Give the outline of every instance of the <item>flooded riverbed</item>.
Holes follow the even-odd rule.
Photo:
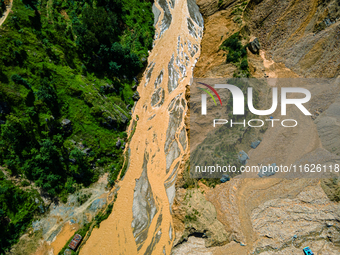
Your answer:
[[[119,184],[118,196],[111,214],[107,220],[103,221],[98,229],[94,229],[89,239],[81,250],[80,254],[170,254],[174,238],[171,213],[171,208],[175,194],[175,183],[179,166],[188,149],[188,140],[184,122],[187,109],[185,94],[186,85],[189,85],[193,74],[193,69],[200,54],[200,44],[203,34],[203,19],[194,0],[157,0],[153,7],[156,31],[153,50],[149,54],[148,65],[138,89],[141,97],[134,109],[133,118],[137,123],[134,135],[129,145],[130,154],[128,170],[124,178]]]

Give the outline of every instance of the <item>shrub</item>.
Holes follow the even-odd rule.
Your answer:
[[[234,63],[238,68],[238,69],[233,75],[234,78],[249,77],[250,77],[247,58],[247,51],[246,49],[247,45],[245,46],[244,47],[241,43],[241,37],[238,32],[228,38],[222,43],[221,48],[222,49],[228,51],[226,62],[227,63]]]
[[[19,84],[25,86],[25,88],[26,88],[31,90],[31,85],[24,79],[19,75],[17,74],[15,74],[11,76],[11,79],[14,83]]]
[[[243,59],[241,63],[240,68],[243,70],[247,70],[249,66],[248,67],[248,63],[247,59]]]

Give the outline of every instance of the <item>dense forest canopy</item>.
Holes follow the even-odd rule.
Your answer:
[[[118,177],[124,161],[122,154],[127,137],[125,130],[129,122],[131,109],[137,97],[135,90],[136,77],[145,66],[154,35],[152,7],[151,1],[135,0],[52,0],[14,0],[12,12],[0,29],[0,177],[0,254],[7,250],[27,228],[34,217],[44,212],[46,206],[41,201],[39,192],[50,198],[58,198],[65,202],[68,193],[72,193],[83,186],[87,186],[97,180],[99,175],[106,171],[110,172],[109,181],[111,186]],[[3,9],[4,0],[0,0],[0,14]],[[15,178],[16,182],[9,180]]]

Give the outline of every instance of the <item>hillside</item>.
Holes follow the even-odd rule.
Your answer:
[[[312,174],[307,177],[294,175],[288,178],[281,174],[276,174],[270,178],[259,178],[256,173],[247,178],[236,177],[225,183],[218,180],[207,179],[193,180],[189,178],[188,167],[191,162],[187,161],[177,182],[173,217],[176,237],[172,254],[302,254],[303,247],[310,246],[314,254],[338,254],[340,250],[339,241],[339,176],[336,172],[331,179],[320,179]],[[197,2],[204,19],[205,28],[201,46],[201,55],[194,71],[195,78],[219,78],[240,76],[244,71],[241,66],[241,61],[227,61],[235,54],[233,49],[224,47],[231,37],[238,35],[242,45],[248,46],[246,57],[248,62],[250,77],[268,80],[267,84],[258,89],[259,100],[264,108],[270,86],[281,86],[277,78],[332,78],[340,78],[339,60],[340,51],[339,42],[339,3],[335,1],[233,1],[201,0]],[[254,132],[250,129],[230,129],[220,140],[207,140],[220,146],[229,143],[228,155],[222,155],[237,162],[237,152],[243,150],[251,157],[246,164],[250,166],[270,163],[283,164],[336,164],[340,162],[338,150],[338,110],[340,86],[338,81],[331,86],[323,86],[311,85],[312,99],[308,106],[313,116],[307,117],[296,111],[289,114],[289,118],[298,119],[299,125],[295,128],[286,130],[279,127],[266,129],[263,134]],[[222,156],[206,149],[203,155],[198,154],[198,160],[209,162]],[[261,49],[256,53],[249,50],[249,44],[257,37]],[[190,146],[210,148],[207,141],[192,140]],[[211,135],[213,127],[203,126],[199,131]],[[262,143],[255,149],[250,147],[251,143],[259,139]],[[278,119],[282,118],[278,110],[272,115]],[[293,81],[287,86],[294,86],[293,79],[289,80]],[[191,128],[190,133],[196,130]]]
[[[34,218],[39,217],[47,210],[53,201],[66,202],[68,195],[97,181],[100,175],[109,172],[109,185],[113,186],[116,180],[124,176],[124,171],[120,172],[124,161],[123,152],[127,139],[126,128],[129,123],[132,108],[139,97],[135,90],[138,84],[138,76],[147,63],[148,52],[151,48],[154,33],[151,3],[147,1],[48,1],[14,0],[12,10],[0,28],[0,163],[1,167],[0,176],[0,254],[9,249],[27,229]],[[4,7],[7,2],[2,0],[0,4],[0,14],[4,11]]]
[[[159,0],[153,1],[131,0],[82,0],[78,1],[56,0],[14,0],[12,9],[0,29],[0,234],[0,254],[34,255],[119,254],[196,255],[303,254],[303,247],[310,247],[314,254],[340,254],[340,57],[340,0]],[[286,114],[281,113],[279,106],[272,114],[259,116],[247,110],[240,116],[233,114],[235,94],[215,92],[207,102],[208,115],[201,114],[203,93],[196,86],[201,81],[211,84],[235,84],[248,97],[248,87],[252,88],[254,109],[269,109],[274,89],[303,87],[311,92],[311,99],[304,105],[311,115],[305,115],[297,107],[290,105]],[[190,170],[195,166],[214,165],[224,165],[257,167],[268,164],[304,166],[305,172],[271,172],[269,176],[255,172],[243,173],[238,171],[227,176],[215,175],[197,175]],[[266,124],[262,127],[224,126],[216,128],[210,123],[215,117],[238,121],[274,119],[293,119],[299,123],[293,127]],[[82,241],[74,251],[68,246],[75,234],[81,235]],[[311,165],[332,168],[333,172],[312,172]],[[245,100],[244,105],[249,108],[250,102]]]

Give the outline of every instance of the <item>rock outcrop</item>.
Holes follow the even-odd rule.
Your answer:
[[[191,236],[200,236],[204,239],[205,243],[205,247],[209,247],[218,245],[222,245],[230,241],[229,239],[230,235],[226,232],[224,227],[222,223],[216,219],[217,216],[215,208],[212,203],[207,201],[204,195],[200,190],[196,189],[192,189],[185,192],[180,192],[177,201],[182,205],[176,208],[176,217],[178,217],[185,223],[180,231],[176,225],[176,238],[174,243],[175,245],[187,239]]]
[[[261,47],[259,42],[258,38],[255,38],[254,40],[250,42],[248,47],[250,51],[254,54],[258,54],[260,50]]]
[[[340,250],[340,225],[339,221],[340,217],[340,204],[330,202],[320,186],[316,187],[307,187],[295,198],[279,199],[269,200],[252,211],[251,219],[254,230],[259,237],[256,243],[255,253],[264,252],[267,254],[276,254],[278,250],[282,254],[298,254],[302,247],[309,246],[317,255],[319,251],[328,252],[327,254],[337,254]]]

